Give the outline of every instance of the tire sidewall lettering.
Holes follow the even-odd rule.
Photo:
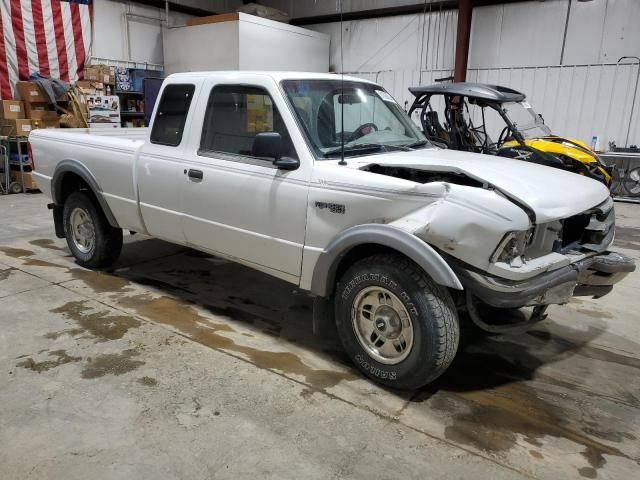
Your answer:
[[[341,299],[346,300],[350,295],[361,283],[370,281],[379,282],[387,287],[397,295],[402,300],[410,314],[415,318],[419,315],[418,309],[412,301],[410,295],[405,291],[401,289],[397,283],[385,275],[383,275],[376,273],[365,273],[356,276],[345,285],[342,291]]]
[[[360,354],[356,354],[355,358],[358,363],[362,368],[378,378],[392,381],[397,379],[397,373],[392,370],[385,370],[377,366],[372,363],[370,363],[369,359]]]

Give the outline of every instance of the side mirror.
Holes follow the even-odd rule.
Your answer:
[[[273,158],[273,165],[282,170],[294,170],[300,167],[300,161],[295,158],[281,156],[283,148],[281,135],[277,132],[261,132],[255,136],[252,148],[252,155],[258,157]]]
[[[280,170],[296,170],[300,165],[299,159],[290,157],[282,157],[273,161],[273,165],[277,166]]]
[[[281,135],[276,132],[260,132],[255,136],[252,147],[252,155],[258,157],[272,158],[276,161],[280,157],[282,149],[282,142]]]

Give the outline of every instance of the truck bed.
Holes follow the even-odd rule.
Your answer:
[[[144,145],[147,129],[139,128],[83,128],[81,129],[44,129],[34,130],[29,137],[35,165],[34,173],[37,184],[45,194],[51,196],[51,180],[59,164],[70,161],[81,164],[93,176],[100,179],[101,193],[113,211],[125,226],[139,226],[140,221],[137,208],[134,168],[139,149]]]

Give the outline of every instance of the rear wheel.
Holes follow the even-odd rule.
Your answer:
[[[119,255],[122,247],[122,230],[111,226],[103,213],[90,196],[84,192],[74,192],[67,199],[64,205],[63,215],[65,236],[70,249],[79,264],[84,267],[95,268],[107,266],[115,262]]]
[[[444,288],[434,283],[418,266],[399,255],[388,254],[369,257],[354,264],[340,279],[336,292],[336,322],[339,335],[345,350],[357,367],[366,375],[378,382],[391,387],[402,389],[415,389],[432,381],[442,374],[454,358],[459,342],[459,327],[455,306],[449,292]]]

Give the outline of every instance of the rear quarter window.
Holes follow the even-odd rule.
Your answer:
[[[194,84],[171,84],[164,89],[153,124],[150,139],[151,143],[170,146],[178,146],[181,142],[186,121],[187,116],[195,89]]]

